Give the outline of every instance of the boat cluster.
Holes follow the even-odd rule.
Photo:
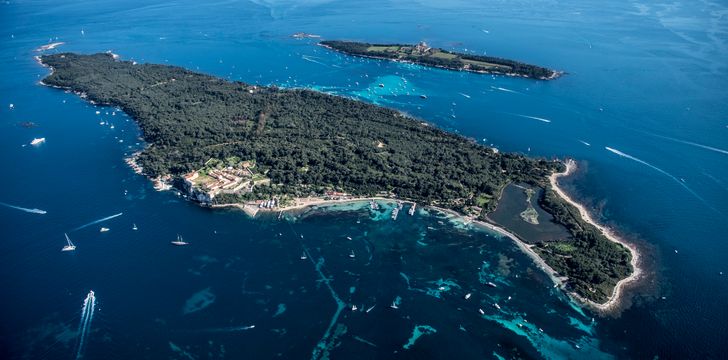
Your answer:
[[[60,250],[63,252],[76,251],[76,245],[72,242],[66,232],[64,234],[66,241],[66,245]],[[177,239],[171,242],[172,245],[181,246],[188,245],[189,243],[183,240],[183,238],[179,235],[177,235]],[[105,227],[101,227],[98,232],[106,232],[110,231],[110,228]],[[133,222],[132,230],[137,231],[138,229],[137,225]]]

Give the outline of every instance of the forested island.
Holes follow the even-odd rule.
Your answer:
[[[373,44],[361,42],[329,40],[318,43],[323,46],[346,54],[381,59],[409,62],[421,65],[442,68],[452,70],[518,76],[543,80],[550,80],[558,77],[563,73],[535,65],[522,63],[517,61],[490,56],[453,52],[438,48],[432,48],[422,41],[416,45],[398,44]]]
[[[388,108],[309,90],[254,86],[240,82],[232,82],[173,66],[136,63],[118,60],[111,54],[85,55],[62,53],[40,56],[40,62],[54,70],[42,83],[75,92],[95,103],[119,107],[138,122],[147,145],[136,160],[147,176],[154,177],[166,176],[177,180],[187,191],[205,194],[194,198],[208,204],[225,203],[265,202],[266,206],[278,206],[299,197],[320,196],[386,197],[446,208],[472,218],[487,221],[486,215],[496,208],[501,191],[510,183],[519,183],[544,189],[538,203],[554,216],[554,221],[566,227],[570,236],[559,241],[563,246],[546,242],[534,244],[534,250],[553,268],[568,279],[567,289],[588,300],[601,303],[609,298],[617,282],[632,273],[630,250],[609,240],[596,228],[582,219],[576,209],[553,191],[549,176],[565,168],[562,162],[499,152]]]

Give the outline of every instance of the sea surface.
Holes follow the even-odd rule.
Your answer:
[[[728,350],[728,14],[726,2],[694,1],[324,1],[4,1],[0,6],[0,278],[0,359],[228,359],[515,358],[722,358]],[[631,306],[617,317],[603,318],[574,306],[512,241],[426,209],[390,220],[391,203],[374,212],[365,203],[250,219],[239,211],[202,209],[172,191],[158,192],[124,163],[125,157],[144,146],[133,120],[114,108],[96,107],[72,94],[38,85],[48,70],[35,63],[36,47],[58,40],[66,43],[54,50],[87,53],[111,51],[128,60],[178,65],[232,80],[313,89],[388,106],[500,150],[550,158],[578,159],[581,171],[566,184],[571,193],[643,250],[648,277],[627,295]],[[418,66],[347,57],[316,46],[316,39],[292,39],[294,32],[318,34],[324,38],[399,43],[426,41],[433,46],[516,59],[567,71],[565,77],[549,82],[429,69]],[[77,246],[76,252],[61,252],[66,232]],[[170,246],[178,234],[191,244],[185,247]],[[31,147],[31,140],[42,137],[47,142]],[[92,289],[96,300],[83,301]]]

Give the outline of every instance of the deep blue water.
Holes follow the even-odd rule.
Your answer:
[[[88,358],[308,358],[328,355],[316,345],[323,344],[333,358],[513,358],[720,358],[728,349],[728,157],[728,8],[721,2],[614,1],[402,2],[271,1],[169,2],[12,2],[0,4],[0,203],[48,211],[43,216],[0,205],[2,252],[0,256],[0,357],[5,358],[76,358],[82,303],[89,290],[95,290],[97,302],[81,354]],[[395,220],[360,207],[252,220],[239,212],[204,210],[170,192],[157,192],[123,163],[124,157],[140,147],[138,130],[128,116],[109,108],[97,108],[70,94],[37,85],[48,72],[34,61],[35,48],[50,41],[66,41],[57,51],[97,52],[111,50],[126,59],[178,65],[243,82],[312,88],[393,107],[503,150],[548,157],[574,157],[583,169],[568,185],[574,195],[596,208],[603,220],[643,247],[651,276],[629,297],[634,304],[618,318],[595,318],[574,308],[512,242],[425,211]],[[432,45],[524,60],[569,72],[558,81],[544,82],[452,72],[341,56],[289,35],[301,31],[337,38],[382,42],[428,41]],[[73,253],[60,253],[66,231],[79,248]],[[184,248],[169,247],[178,233],[192,244]],[[71,229],[122,212],[122,216],[75,231]],[[37,136],[48,140],[36,148],[27,144]],[[23,120],[38,123],[34,129],[17,126]],[[500,285],[495,289],[483,285],[488,280]],[[399,310],[389,307],[400,296]],[[299,259],[305,248],[311,257]]]

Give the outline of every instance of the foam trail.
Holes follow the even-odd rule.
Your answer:
[[[547,123],[551,123],[551,120],[539,117],[525,115],[517,114],[512,114],[515,116],[531,119]]]
[[[463,93],[459,93],[460,95],[466,98],[471,98],[471,96],[467,94]]]
[[[204,332],[235,332],[249,330],[255,328],[255,325],[250,325],[248,326],[238,326],[230,327],[218,328],[214,328],[202,330]]]
[[[587,142],[582,140],[578,140],[578,141],[587,146],[591,146],[591,144]]]
[[[20,207],[2,202],[0,202],[0,205],[19,210],[26,212],[38,214],[46,214],[47,212],[43,210],[34,208],[33,209]]]
[[[79,337],[80,337],[77,350],[76,357],[77,360],[83,358],[83,353],[86,341],[87,335],[89,331],[93,317],[95,308],[95,296],[93,291],[90,291],[85,300],[83,305],[81,319],[79,327]]]
[[[726,150],[714,147],[693,142],[665,136],[651,133],[646,133],[652,136],[680,143],[697,147],[716,152],[728,155],[728,150]]]
[[[112,219],[117,217],[123,215],[123,213],[120,213],[113,215],[97,220],[94,221],[87,224],[83,225],[71,230],[72,231],[76,231],[98,223]]]
[[[491,88],[497,90],[505,92],[514,93],[520,94],[520,92],[512,90],[506,88],[500,87],[491,86]]]
[[[322,62],[315,60],[310,57],[306,55],[302,55],[302,59],[303,59],[307,61],[311,62],[325,66],[330,66]]]
[[[605,147],[605,149],[613,153],[625,158],[635,161],[651,168],[667,176],[673,180],[706,205],[715,211],[718,211],[711,206],[701,197],[697,193],[687,186],[684,182],[680,180],[676,177],[661,169],[647,162],[613,148],[609,147]]]

